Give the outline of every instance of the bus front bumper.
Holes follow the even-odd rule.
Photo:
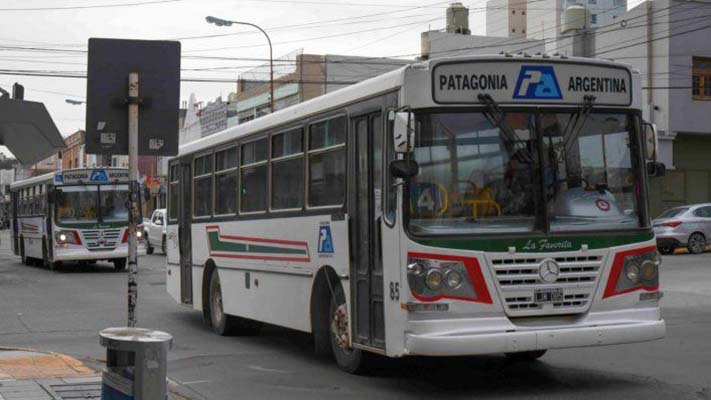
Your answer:
[[[84,248],[77,248],[79,249],[54,247],[53,261],[73,261],[96,260],[108,260],[128,257],[128,251],[127,246],[124,245],[112,250],[103,250],[89,251]],[[146,254],[145,247],[143,244],[138,244],[138,255],[142,256]]]
[[[609,319],[604,315],[585,318],[585,322],[569,325],[537,327],[514,325],[506,318],[487,318],[486,328],[474,329],[456,329],[444,332],[433,331],[417,334],[408,331],[405,336],[405,351],[407,355],[446,356],[475,355],[595,346],[640,342],[649,341],[663,338],[666,332],[665,321],[659,317],[655,319],[634,318],[626,319]],[[415,322],[415,325],[431,323],[429,321]],[[612,314],[618,312],[610,312],[597,314]],[[500,324],[501,329],[495,329]]]

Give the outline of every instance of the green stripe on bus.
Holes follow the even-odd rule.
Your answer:
[[[218,232],[209,232],[211,250],[215,252],[255,253],[286,254],[291,254],[306,255],[306,249],[297,249],[262,245],[243,243],[237,243],[222,241],[220,240]]]
[[[579,250],[583,245],[587,245],[589,249],[599,249],[644,242],[654,239],[654,232],[644,232],[632,234],[601,234],[594,236],[551,237],[539,236],[524,238],[492,239],[413,239],[416,243],[427,246],[442,248],[464,250],[495,252],[507,252],[510,247],[515,247],[517,252],[555,252]]]

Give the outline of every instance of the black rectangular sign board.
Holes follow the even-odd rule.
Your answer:
[[[94,154],[128,155],[128,75],[133,72],[139,74],[139,96],[140,100],[138,125],[139,133],[139,154],[146,155],[173,156],[178,153],[178,122],[180,95],[180,41],[160,41],[90,38],[88,48],[87,102],[86,113],[86,152]]]

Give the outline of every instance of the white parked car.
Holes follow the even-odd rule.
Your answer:
[[[152,254],[155,248],[159,248],[165,255],[166,249],[166,209],[155,209],[149,221],[144,222],[146,254]]]

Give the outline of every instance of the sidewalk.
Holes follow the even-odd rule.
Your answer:
[[[92,369],[80,361],[64,354],[34,351],[36,350],[7,348],[0,347],[0,400],[62,400],[77,399],[92,400],[101,398],[101,378],[99,365]],[[179,389],[172,381],[169,385],[169,399],[176,400],[185,400],[188,398],[178,394]]]
[[[0,400],[53,400],[76,399],[100,399],[101,391],[101,378],[99,374],[78,360],[62,354],[38,352],[32,350],[20,349],[0,348]]]

